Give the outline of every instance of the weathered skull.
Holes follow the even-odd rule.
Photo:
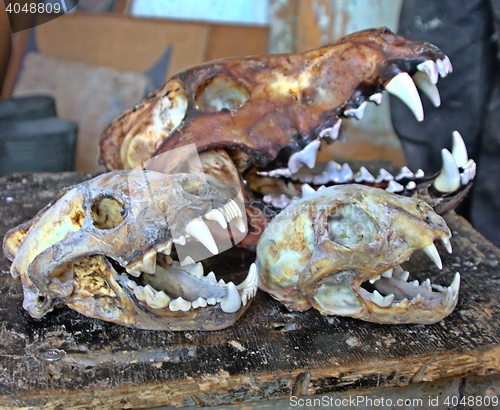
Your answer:
[[[414,323],[427,324],[437,322],[452,312],[457,302],[460,280],[458,272],[449,288],[434,285],[434,291],[428,279],[421,283],[407,282],[409,274],[398,265],[408,260],[415,250],[422,249],[441,269],[441,261],[434,241],[439,240],[451,252],[450,241],[451,233],[443,219],[425,202],[388,193],[383,190],[359,185],[348,185],[326,188],[293,203],[274,218],[261,237],[257,249],[257,269],[259,273],[259,286],[292,310],[303,311],[313,307],[325,315],[349,316],[379,323]]]
[[[202,263],[195,264],[194,259],[202,259],[218,252],[217,242],[211,232],[230,227],[244,228],[240,221],[242,212],[238,205],[198,176],[185,174],[166,175],[152,171],[134,170],[108,173],[67,189],[30,221],[7,232],[3,245],[6,256],[12,261],[11,272],[14,277],[21,276],[24,292],[24,307],[33,317],[40,318],[61,302],[85,315],[137,328],[163,330],[213,330],[231,325],[247,308],[256,291],[257,279],[254,267],[244,282],[237,287],[233,283],[217,282],[213,273],[204,276]],[[174,242],[178,256],[183,245],[189,250],[195,249],[195,254],[176,263],[170,256]],[[198,244],[205,250],[189,247],[189,243]]]

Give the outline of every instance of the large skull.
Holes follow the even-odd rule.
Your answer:
[[[4,253],[12,261],[11,272],[14,277],[21,276],[24,292],[24,307],[33,317],[40,318],[60,302],[86,315],[128,326],[146,329],[169,330],[213,330],[231,325],[245,311],[256,291],[257,277],[253,267],[246,281],[237,286],[232,283],[217,282],[213,273],[205,276],[202,264],[193,262],[219,252],[213,233],[230,228],[245,229],[241,219],[242,212],[234,200],[230,200],[219,190],[195,175],[184,174],[166,175],[152,171],[134,170],[108,173],[67,189],[30,221],[8,232],[4,239]],[[173,243],[179,256],[183,247],[195,251],[179,263],[171,260]],[[189,247],[190,243],[199,244],[199,248]]]
[[[302,311],[314,307],[323,314],[349,316],[379,323],[416,323],[427,324],[437,322],[452,312],[457,302],[460,280],[458,272],[449,288],[433,285],[427,280],[421,283],[407,281],[409,275],[399,265],[408,260],[415,250],[422,248],[441,269],[441,261],[434,241],[439,240],[451,252],[450,240],[451,234],[443,219],[425,202],[394,195],[379,189],[357,185],[326,188],[290,205],[274,218],[261,237],[257,249],[257,266],[261,288],[286,305],[289,309]]]

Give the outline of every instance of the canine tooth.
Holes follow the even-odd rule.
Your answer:
[[[171,299],[165,292],[161,291],[157,293],[156,294],[153,300],[149,302],[148,303],[149,306],[158,309],[162,309],[168,307],[171,300]]]
[[[377,277],[369,280],[370,283],[373,284],[381,278],[381,277],[379,274]]]
[[[364,116],[364,113],[368,102],[367,101],[363,101],[358,108],[351,108],[347,110],[344,111],[344,115],[349,116],[354,116],[357,120],[361,120]]]
[[[430,78],[426,72],[417,71],[412,78],[416,85],[430,100],[435,107],[439,107],[441,105],[441,101],[438,89],[434,83],[430,79]]]
[[[393,268],[391,268],[387,270],[380,275],[387,278],[392,278],[393,274]]]
[[[424,115],[422,104],[417,90],[415,84],[407,72],[402,72],[391,79],[385,87],[387,91],[402,100],[414,114],[418,121],[423,121]]]
[[[138,286],[136,282],[132,280],[128,280],[126,283],[126,287],[130,289],[131,290],[133,290]]]
[[[192,302],[192,308],[194,309],[201,308],[199,307],[203,308],[207,306],[207,300],[201,297],[199,297],[199,298]]]
[[[452,246],[450,241],[449,238],[446,237],[441,240],[441,241],[445,248],[448,253],[451,254],[452,252]]]
[[[166,255],[170,255],[171,253],[172,246],[173,242],[171,241],[170,240],[167,244],[163,244],[159,246],[156,248],[157,252],[162,253]]]
[[[190,310],[192,305],[191,306],[191,302],[185,301],[182,297],[178,297],[178,298],[171,301],[170,301],[169,305],[169,309],[172,311],[182,311],[186,312]]]
[[[354,178],[355,182],[363,182],[374,183],[375,179],[371,173],[363,166],[362,166],[359,171]]]
[[[435,62],[431,60],[427,60],[417,66],[417,70],[422,71],[427,73],[430,79],[433,84],[437,84],[439,76],[439,74],[437,66]]]
[[[214,272],[211,272],[205,277],[208,282],[212,284],[217,284],[217,280],[215,275]]]
[[[316,156],[318,151],[320,147],[321,142],[316,139],[310,143],[304,148],[300,151],[291,155],[288,162],[288,167],[292,173],[296,173],[302,166],[303,163],[310,169],[314,168],[316,161]]]
[[[457,271],[452,282],[448,288],[449,289],[455,294],[458,294],[460,286],[460,275]]]
[[[227,287],[228,295],[221,300],[221,308],[224,312],[229,313],[233,313],[238,311],[241,307],[241,299],[237,289],[233,282],[228,282]]]
[[[204,215],[205,219],[217,222],[223,229],[227,229],[227,222],[223,214],[220,210],[216,209],[213,209]]]
[[[424,171],[422,169],[418,169],[415,174],[415,178],[418,179],[420,179],[424,177],[425,175]]]
[[[448,56],[445,56],[445,59],[443,61],[447,69],[448,73],[452,73],[453,71],[453,67],[451,62]]]
[[[383,296],[376,290],[374,290],[371,297],[372,302],[376,304],[381,307],[388,307],[392,302],[394,298],[394,294],[391,294],[387,296]]]
[[[440,76],[444,78],[445,77],[447,76],[448,72],[447,68],[443,60],[438,59],[436,62],[436,63]]]
[[[340,129],[342,123],[342,119],[338,119],[336,123],[331,127],[325,129],[320,132],[318,136],[320,138],[328,138],[332,140],[333,141],[337,139],[339,135]]]
[[[406,190],[414,190],[416,187],[416,183],[414,181],[410,181],[405,187]]]
[[[411,170],[408,167],[404,166],[403,166],[397,176],[395,177],[396,181],[398,181],[405,178],[410,179],[414,177],[416,177],[415,176]]]
[[[236,227],[241,233],[245,233],[247,227],[245,223],[241,217],[235,217],[232,222],[234,223]]]
[[[452,192],[456,190],[460,187],[460,173],[453,156],[447,149],[442,149],[442,155],[443,165],[440,173],[433,183],[433,186],[439,191],[443,193],[447,193]]]
[[[452,146],[452,154],[458,167],[465,167],[468,161],[468,155],[466,146],[461,135],[458,131],[453,131],[452,136],[453,141]]]
[[[377,93],[372,95],[367,99],[372,102],[373,102],[377,105],[379,105],[382,103],[383,95],[382,93]]]
[[[186,233],[190,235],[196,239],[200,242],[213,254],[218,254],[218,249],[214,239],[207,225],[201,218],[197,217],[188,222],[185,228]]]
[[[432,243],[423,249],[424,253],[436,264],[439,269],[442,269],[442,262],[437,249],[435,245]]]
[[[190,256],[186,256],[180,263],[180,266],[190,265],[195,263],[195,262]]]
[[[383,168],[381,168],[380,170],[379,168],[379,173],[376,179],[375,178],[375,183],[377,183],[377,184],[384,181],[389,181],[394,179],[394,176],[389,172]]]
[[[315,193],[316,191],[308,184],[303,184],[301,188],[302,196],[303,197],[305,197]]]
[[[173,241],[173,243],[183,246],[186,244],[186,237],[183,235],[178,238],[174,238]]]
[[[207,304],[210,305],[215,305],[217,303],[216,298],[212,297],[208,298],[207,299]]]
[[[400,184],[397,182],[393,180],[390,180],[387,187],[385,190],[392,193],[402,192],[404,189],[404,187]]]

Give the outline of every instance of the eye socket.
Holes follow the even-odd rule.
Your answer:
[[[214,112],[226,110],[231,110],[242,106],[250,97],[249,92],[243,87],[230,78],[223,74],[213,77],[210,81],[203,85],[197,90],[196,99],[197,105],[200,110],[204,112]]]
[[[348,247],[371,243],[375,241],[377,237],[378,226],[371,216],[361,208],[357,206],[349,204],[345,204],[338,207],[333,210],[333,214],[329,216],[327,220],[329,236],[332,241],[340,245]]]
[[[204,193],[204,188],[203,184],[200,180],[193,178],[184,178],[180,183],[182,187],[183,190],[189,194],[195,196],[200,196]]]
[[[92,203],[92,212],[91,214],[94,226],[98,229],[103,230],[112,229],[118,227],[122,222],[126,213],[122,203],[118,200],[112,197],[99,197]]]

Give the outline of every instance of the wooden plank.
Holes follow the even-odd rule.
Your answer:
[[[0,282],[0,407],[7,409],[38,406],[43,409],[144,408],[166,405],[173,406],[210,405],[281,398],[296,394],[316,394],[391,386],[402,386],[417,382],[475,375],[491,375],[500,373],[500,251],[487,241],[463,219],[452,212],[445,218],[453,232],[453,255],[441,252],[444,268],[439,272],[424,255],[417,255],[406,265],[413,277],[422,280],[431,270],[436,283],[448,284],[457,270],[463,277],[458,306],[451,316],[434,325],[378,325],[347,318],[321,316],[316,311],[290,312],[263,292],[259,293],[249,309],[234,327],[216,332],[158,332],[134,330],[85,317],[65,308],[58,309],[41,320],[32,319],[22,308],[22,290],[19,282],[8,275],[9,262],[2,255],[0,265],[3,275]],[[64,186],[81,181],[90,175],[72,174],[34,174],[16,175],[0,179],[0,237],[9,228],[30,218]],[[216,267],[218,275],[244,274],[255,255],[233,248]]]

